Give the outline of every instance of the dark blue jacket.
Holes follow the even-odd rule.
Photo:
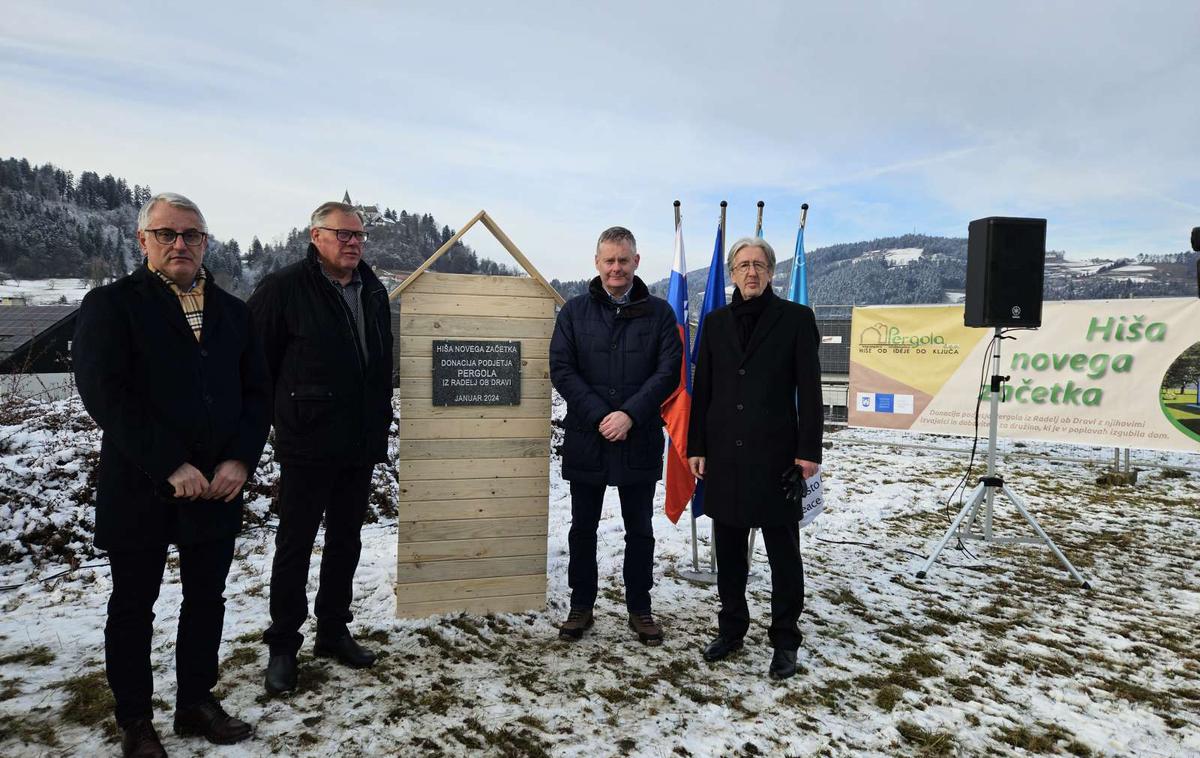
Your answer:
[[[562,471],[564,479],[595,484],[619,485],[657,481],[662,475],[664,444],[660,407],[680,382],[681,343],[673,312],[665,300],[651,296],[641,279],[635,276],[629,305],[615,305],[596,276],[591,283],[589,293],[572,298],[560,309],[549,351],[551,382],[567,403]],[[602,419],[615,410],[625,411],[634,421],[625,441],[608,443],[597,429]]]
[[[230,459],[242,461],[253,475],[269,430],[269,385],[265,362],[245,304],[216,285],[211,276],[206,282],[201,340],[197,342],[173,291],[143,265],[131,274],[88,293],[81,304],[72,349],[76,383],[85,408],[103,431],[96,496],[96,547],[106,550],[143,549],[166,543],[188,544],[233,537],[241,528],[242,494],[229,503],[218,500],[179,500],[164,496],[172,490],[165,480],[182,464],[188,461],[210,479],[217,464]]]

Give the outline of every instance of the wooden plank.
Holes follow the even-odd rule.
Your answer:
[[[549,398],[524,399],[519,405],[511,406],[433,406],[431,397],[421,398],[405,398],[400,399],[400,415],[402,419],[443,418],[472,419],[501,418],[549,418],[550,414]]]
[[[547,516],[542,516],[507,518],[478,518],[458,520],[424,521],[398,521],[398,540],[403,543],[413,543],[450,540],[509,537],[546,536],[548,532]]]
[[[490,597],[459,601],[453,600],[416,603],[397,603],[396,616],[402,618],[424,618],[435,615],[465,613],[480,615],[496,613],[518,613],[526,611],[544,611],[546,606],[545,591],[539,593],[501,597]]]
[[[400,396],[404,398],[432,398],[432,375],[428,374],[424,378],[410,377],[399,379],[399,386]],[[551,384],[549,379],[530,379],[522,378],[521,387],[521,399],[546,399],[550,397]]]
[[[497,295],[447,295],[414,293],[410,290],[404,294],[401,304],[402,314],[425,315],[451,315],[481,317],[512,317],[549,319],[554,317],[554,300],[547,298],[516,297]]]
[[[432,377],[432,357],[401,357],[399,363],[399,377],[404,378],[410,378],[417,377],[421,378]],[[526,381],[536,379],[549,380],[549,359],[533,359],[522,357],[520,364],[520,371],[522,384]]]
[[[405,290],[403,300],[407,301],[410,296],[418,293],[496,295],[527,297],[552,298],[542,285],[533,278],[516,276],[500,276],[456,274],[428,271]]]
[[[396,300],[404,291],[418,280],[431,265],[447,251],[477,222],[487,214],[482,209],[449,239],[432,255],[428,258],[389,294],[389,300]]]
[[[527,497],[525,498],[496,498],[465,500],[433,500],[421,502],[401,502],[397,504],[398,520],[405,521],[422,521],[535,516],[545,518],[548,512],[548,497]]]
[[[402,461],[397,466],[398,479],[403,482],[457,478],[462,479],[480,479],[518,477],[534,477],[547,478],[549,471],[549,460],[545,458],[517,458],[483,459],[464,466],[462,459]]]
[[[565,302],[561,295],[555,290],[551,286],[517,246],[486,212],[482,210],[480,218],[484,225],[510,254],[518,261],[530,276],[537,280],[554,298],[558,305],[562,306]]]
[[[492,478],[459,480],[455,479],[412,481],[400,480],[398,501],[403,502],[422,502],[432,500],[478,499],[496,497],[549,497],[549,484],[548,477],[523,477],[521,478]]]
[[[477,578],[457,580],[399,584],[395,587],[398,602],[403,604],[437,601],[468,601],[480,598],[493,597],[506,597],[515,595],[545,593],[546,577],[544,573],[530,575]]]
[[[514,439],[438,440],[401,440],[398,444],[398,457],[400,461],[408,460],[541,457],[549,457],[549,440],[545,438],[513,438]]]
[[[436,337],[428,336],[402,336],[399,341],[399,352],[401,358],[414,357],[428,357],[432,355],[432,343],[434,339],[445,339],[446,335]],[[548,358],[549,339],[524,338],[519,340],[521,344],[521,354],[523,358]]]
[[[400,584],[478,578],[529,575],[540,575],[544,577],[546,572],[546,560],[544,556],[520,556],[516,557],[453,561],[440,561],[420,564],[406,563],[398,564],[396,581]]]
[[[552,336],[555,322],[553,318],[486,318],[462,316],[414,314],[402,310],[400,321],[400,336],[406,336],[480,338],[513,339],[548,339]]]
[[[520,419],[496,418],[494,419],[402,419],[399,428],[399,435],[401,440],[435,439],[483,439],[525,437],[550,437],[550,422],[548,418]]]
[[[467,559],[515,556],[546,555],[546,536],[524,536],[519,537],[452,540],[398,544],[398,562],[420,563],[444,560]]]

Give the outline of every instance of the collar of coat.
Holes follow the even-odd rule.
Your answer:
[[[616,310],[616,319],[629,319],[644,315],[649,312],[649,300],[650,294],[648,288],[639,277],[634,276],[632,286],[628,293],[629,297],[629,304],[620,307],[612,300],[607,291],[602,285],[600,276],[595,276],[589,284],[589,295],[604,307]]]
[[[731,307],[735,312],[744,311],[756,310],[760,312],[767,307],[775,296],[771,285],[768,283],[762,294],[754,298],[746,298],[742,296],[740,289],[735,286],[731,301]]]

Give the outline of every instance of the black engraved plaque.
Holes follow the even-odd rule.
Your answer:
[[[519,405],[521,394],[521,345],[518,341],[452,340],[433,340],[432,345],[432,403],[437,406]]]

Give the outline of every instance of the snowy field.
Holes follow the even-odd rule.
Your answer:
[[[7,280],[0,283],[0,297],[24,297],[27,305],[78,304],[92,287],[87,279],[63,279]]]
[[[1076,587],[1045,548],[973,545],[971,555],[949,548],[924,582],[912,576],[948,521],[945,498],[965,470],[962,455],[891,448],[895,432],[829,434],[825,473],[829,509],[801,535],[807,579],[800,675],[781,684],[767,680],[768,581],[751,584],[753,623],[745,649],[720,665],[703,663],[699,649],[715,633],[716,591],[681,579],[692,562],[687,519],[676,526],[658,515],[654,604],[668,636],[660,648],[642,647],[625,626],[620,575],[622,532],[615,495],[608,500],[600,535],[601,589],[595,630],[575,645],[557,641],[554,626],[565,614],[569,494],[552,464],[547,610],[522,614],[394,620],[395,518],[366,526],[352,628],[382,653],[374,669],[355,672],[302,652],[299,692],[270,700],[262,690],[268,578],[273,549],[269,528],[250,529],[240,538],[229,582],[220,694],[229,710],[256,725],[253,740],[224,748],[169,733],[174,689],[173,635],[180,600],[177,567],[169,567],[158,605],[154,654],[158,727],[172,756],[362,755],[635,756],[818,755],[838,756],[1027,755],[1187,756],[1200,754],[1200,573],[1200,475],[1169,469],[1144,470],[1138,488],[1098,486],[1096,468],[1023,457],[1009,457],[1005,472],[1057,543],[1094,585],[1089,592]],[[12,546],[33,534],[71,533],[91,517],[85,503],[98,435],[68,404],[0,419],[0,548],[9,547],[0,585],[22,585],[0,593],[0,755],[117,755],[103,666],[102,633],[109,572],[69,537],[41,562]],[[1028,533],[1002,505],[996,527],[1006,536]],[[65,568],[54,555],[82,557],[83,569],[40,582]],[[1098,455],[1103,452],[1030,444],[1022,451]],[[878,445],[838,445],[839,434],[852,434]],[[1170,465],[1198,465],[1195,456],[1161,456]],[[758,549],[753,571],[769,579],[765,553]],[[275,470],[270,466],[254,485],[260,494]],[[707,556],[707,520],[700,521],[702,555]],[[931,444],[954,445],[962,441],[926,438]],[[252,511],[265,516],[261,496]]]

